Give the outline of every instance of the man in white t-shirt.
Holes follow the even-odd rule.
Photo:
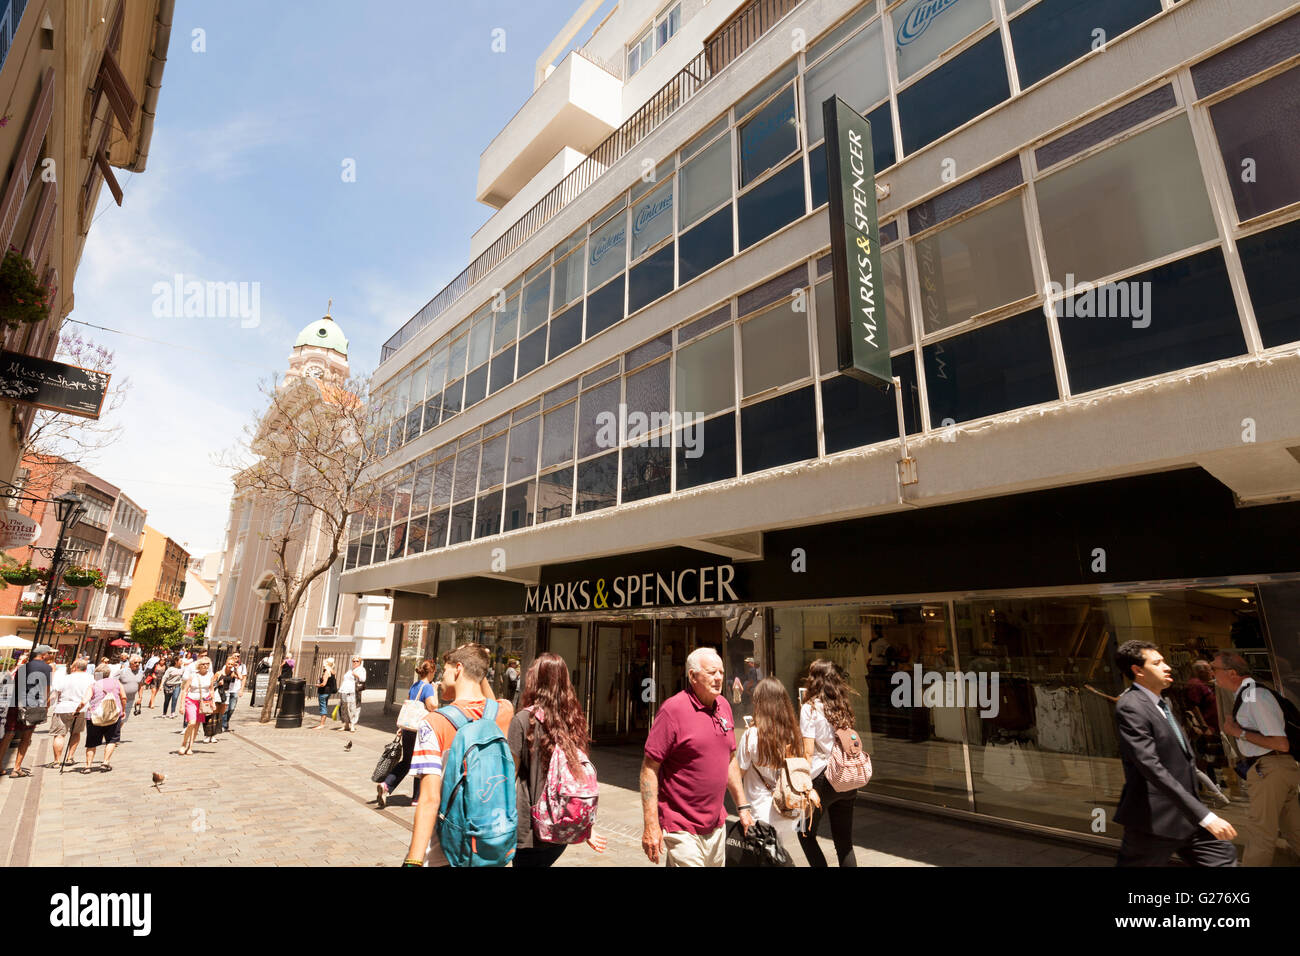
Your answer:
[[[68,761],[75,762],[75,753],[85,727],[84,700],[94,682],[94,676],[87,671],[85,660],[76,659],[67,672],[55,676],[53,683],[53,698],[52,713],[54,757],[56,763],[63,763],[63,753],[66,739]]]
[[[351,663],[351,667],[343,676],[339,686],[344,722],[344,730],[354,732],[359,721],[360,707],[360,693],[366,679],[366,672],[360,656],[353,656]]]

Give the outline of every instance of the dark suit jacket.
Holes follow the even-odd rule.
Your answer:
[[[1211,811],[1198,800],[1194,760],[1183,749],[1161,710],[1141,689],[1132,686],[1119,697],[1116,707],[1119,747],[1125,775],[1125,783],[1114,819],[1129,829],[1174,839],[1187,839],[1195,834],[1200,822]]]

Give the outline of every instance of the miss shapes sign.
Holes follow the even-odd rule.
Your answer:
[[[660,573],[656,572],[585,579],[528,587],[525,593],[524,613],[541,613],[726,603],[733,603],[739,600],[733,586],[735,567],[729,563]]]

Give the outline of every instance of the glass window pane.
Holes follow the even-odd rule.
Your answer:
[[[804,215],[805,211],[803,164],[796,160],[741,197],[738,202],[740,249],[745,249]]]
[[[432,550],[444,547],[446,543],[449,518],[449,512],[444,509],[430,514],[426,536],[426,550]]]
[[[992,13],[988,0],[966,0],[958,3],[936,4],[931,0],[913,0],[893,11],[894,38],[900,83],[938,58],[944,52],[992,20]]]
[[[683,165],[680,175],[681,206],[680,217],[681,228],[686,228],[731,196],[731,146],[729,137],[722,137],[690,162]]]
[[[735,421],[733,412],[700,423],[693,421],[673,433],[677,475],[676,488],[680,490],[736,477]]]
[[[734,243],[732,213],[732,206],[728,204],[688,232],[681,235],[677,241],[679,282],[683,285],[729,258],[732,254]]]
[[[764,101],[794,77],[797,71],[797,61],[792,60],[757,87],[736,103],[734,110],[735,117],[739,119],[743,118],[757,106]]]
[[[1025,89],[1093,50],[1095,31],[1101,30],[1109,41],[1141,22],[1161,12],[1161,0],[1043,0],[1036,7],[1010,22],[1011,36],[1021,87]]]
[[[441,413],[442,393],[440,392],[431,396],[425,403],[425,409],[423,425],[423,429],[426,431],[438,424],[440,419]]]
[[[420,469],[415,475],[411,505],[411,513],[417,515],[424,514],[428,509],[433,480],[433,466],[429,465]]]
[[[1300,259],[1300,220],[1238,240],[1237,245],[1263,343],[1267,348],[1300,340],[1300,272],[1295,265]]]
[[[475,499],[470,500],[454,505],[450,513],[450,522],[449,545],[454,545],[471,539],[473,531],[473,515],[475,504]]]
[[[732,331],[729,327],[716,333],[711,334],[679,350],[676,355],[676,411],[683,413],[695,413],[708,414],[734,405],[734,360]]]
[[[709,127],[680,149],[680,159],[684,162],[706,145],[716,136],[729,126],[729,118],[725,113]]]
[[[555,266],[554,273],[555,292],[554,297],[554,308],[559,309],[581,297],[585,290],[585,267],[586,263],[585,244],[584,244]]]
[[[434,474],[433,491],[431,507],[434,510],[444,507],[450,503],[451,497],[455,462],[455,458],[448,458],[436,464]]]
[[[492,328],[492,322],[490,316],[482,319],[474,324],[469,337],[468,364],[469,368],[476,368],[488,359],[490,352]]]
[[[836,337],[834,303],[834,287],[831,281],[823,281],[814,287],[814,307],[816,323],[819,371],[822,376],[839,368],[836,351]]]
[[[478,487],[480,491],[486,489],[491,488],[504,482],[507,436],[503,434],[483,443]]]
[[[524,288],[522,309],[521,334],[526,334],[546,323],[550,312],[550,272],[548,271]]]
[[[1222,252],[1218,247],[1064,300],[1056,309],[1071,390],[1077,394],[1245,353],[1245,343]]]
[[[1294,68],[1211,107],[1210,111],[1239,220],[1245,221],[1300,200],[1300,68]],[[1245,175],[1247,168],[1253,169],[1253,176]]]
[[[670,175],[666,180],[634,206],[632,212],[632,224],[631,258],[635,260],[656,244],[669,236],[673,227],[673,180]]]
[[[515,362],[515,349],[512,345],[508,350],[497,355],[491,362],[490,382],[489,393],[494,393],[512,382],[514,378]]]
[[[572,516],[572,491],[574,472],[572,466],[553,472],[541,475],[538,481],[536,521],[539,524]]]
[[[805,81],[805,114],[809,142],[816,142],[824,137],[823,118],[823,102],[831,96],[838,95],[860,113],[888,96],[888,83],[881,34],[881,24],[877,22],[857,35],[807,73]]]
[[[453,501],[459,501],[471,496],[476,493],[480,454],[480,446],[476,445],[459,452],[456,459],[455,482],[453,493]]]
[[[798,147],[794,93],[792,86],[780,94],[739,127],[740,186],[745,186],[763,173],[777,165]]]
[[[468,409],[486,397],[486,392],[488,372],[488,367],[485,363],[466,376],[463,404],[463,408]]]
[[[644,433],[666,424],[669,410],[670,387],[669,362],[663,361],[626,376],[626,394],[628,440],[632,441],[640,433]],[[633,418],[639,414],[644,420]]]
[[[625,447],[622,452],[622,501],[626,503],[671,492],[671,451],[668,446],[670,438],[666,435],[662,440],[662,447],[650,445]]]
[[[817,429],[814,386],[810,385],[747,407],[741,411],[742,453],[743,472],[747,474],[798,461],[817,458]]]
[[[1018,195],[916,242],[924,331],[933,332],[1033,294],[1035,290],[1022,203]]]
[[[442,401],[443,414],[442,419],[444,421],[461,411],[461,402],[464,386],[463,379],[452,382],[444,391]]]
[[[608,283],[600,289],[588,296],[585,335],[590,338],[624,318],[625,277],[621,276],[616,280]]]
[[[543,417],[541,467],[544,468],[570,461],[573,456],[575,403],[571,403],[547,413]]]
[[[1091,281],[1215,238],[1217,233],[1188,119],[1184,114],[1041,179],[1036,188],[1051,279],[1065,285],[1070,274],[1078,281]]]
[[[494,316],[494,329],[493,350],[498,352],[507,345],[515,341],[518,325],[518,318],[520,298],[513,298],[498,312]]]
[[[619,452],[616,450],[604,455],[579,464],[577,472],[577,513],[584,513],[614,506],[617,500]]]
[[[432,396],[440,394],[446,382],[446,372],[448,361],[448,352],[446,346],[436,350],[430,361],[427,372],[426,395]]]
[[[542,327],[521,340],[518,347],[517,376],[520,378],[544,364],[546,359],[546,347],[547,327]]]
[[[503,499],[503,489],[499,489],[479,497],[477,504],[474,531],[474,537],[479,538],[494,535],[500,533],[500,528]]]
[[[676,167],[676,159],[673,155],[656,166],[653,175],[647,179],[644,174],[633,183],[629,191],[629,197],[632,202],[634,209],[641,204],[636,201],[660,184],[671,179]]]
[[[924,347],[925,370],[931,419],[934,426],[980,418],[1012,409],[1051,401],[1059,397],[1055,379],[1046,319],[1042,310],[1036,309]]]
[[[579,344],[582,339],[582,328],[583,306],[580,301],[576,306],[551,320],[548,353],[548,360],[553,359]]]
[[[952,60],[944,64],[900,92],[897,98],[904,153],[911,154],[1010,97],[1009,83],[1000,33],[994,32]]]
[[[913,340],[908,286],[906,279],[904,247],[900,244],[882,253],[882,264],[885,282],[885,300],[890,350],[911,345]]]
[[[892,389],[881,389],[845,375],[836,375],[822,381],[823,429],[826,455],[885,441],[898,441],[896,398]],[[914,354],[907,351],[892,358],[892,373],[901,379],[904,403],[904,420],[908,435],[920,432],[920,405]]]
[[[741,324],[742,370],[743,397],[749,397],[770,388],[788,384],[810,374],[808,340],[807,312],[794,312],[788,302]]]
[[[533,510],[536,494],[537,484],[535,480],[529,480],[506,488],[503,521],[503,532],[531,526],[533,518]]]
[[[541,422],[541,418],[535,416],[512,427],[510,432],[509,459],[506,479],[511,483],[531,477],[537,472],[537,451]]]
[[[588,288],[596,288],[622,271],[626,264],[626,214],[616,216],[593,233],[587,247],[588,279]]]
[[[628,274],[628,306],[629,314],[638,310],[672,291],[674,278],[675,249],[673,244],[669,243],[631,268]]]
[[[467,369],[465,365],[468,345],[466,336],[461,336],[451,343],[448,366],[448,380],[453,381],[462,377]]]
[[[578,420],[578,458],[583,458],[605,449],[618,447],[618,416],[622,381],[616,378],[598,387],[581,393]]]

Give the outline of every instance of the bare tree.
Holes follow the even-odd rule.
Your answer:
[[[227,457],[226,464],[235,468],[235,493],[276,518],[261,535],[269,543],[274,591],[282,612],[272,655],[271,674],[277,673],[285,656],[287,636],[313,582],[331,569],[345,546],[349,516],[372,507],[378,491],[362,477],[375,458],[374,427],[365,400],[370,384],[365,378],[342,382],[290,376],[281,383],[269,382],[261,388],[269,403],[247,430],[247,439],[238,451]],[[270,721],[279,682],[273,682],[262,709],[261,722]]]
[[[109,388],[98,420],[42,409],[36,411],[23,442],[22,456],[42,461],[48,486],[52,489],[72,469],[91,465],[100,451],[120,439],[123,426],[117,414],[125,403],[130,387],[129,379],[115,376]],[[116,353],[66,328],[61,334],[56,359],[99,372],[113,374]]]

